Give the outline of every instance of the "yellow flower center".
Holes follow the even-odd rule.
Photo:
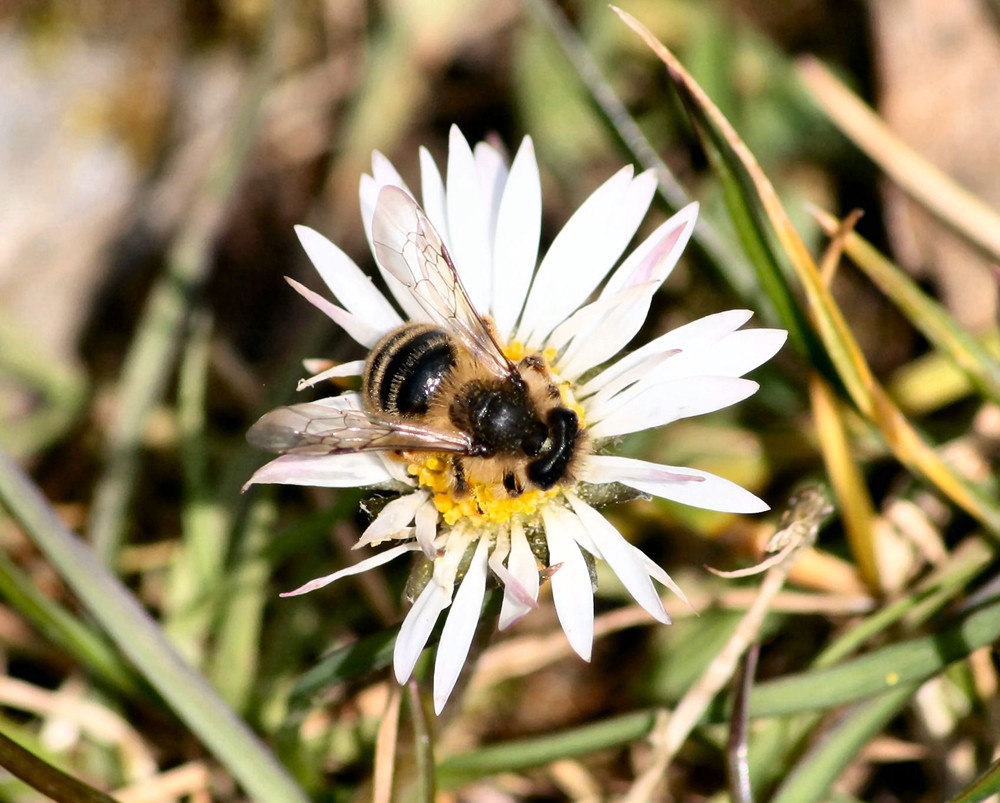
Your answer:
[[[418,484],[433,493],[433,501],[443,520],[449,526],[463,519],[477,525],[509,522],[514,515],[533,517],[545,501],[557,495],[558,489],[545,490],[531,489],[513,498],[498,485],[485,483],[470,483],[468,495],[457,499],[451,492],[452,466],[449,458],[417,455],[407,467],[408,473],[416,479]]]

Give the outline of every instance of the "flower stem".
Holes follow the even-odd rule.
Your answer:
[[[432,730],[427,716],[418,682],[411,678],[407,685],[407,695],[414,734],[414,751],[417,774],[419,780],[416,784],[417,798],[422,803],[433,803],[435,796],[435,768]]]

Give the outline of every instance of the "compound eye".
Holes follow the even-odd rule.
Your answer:
[[[526,455],[532,457],[537,456],[542,450],[548,438],[548,431],[546,426],[539,421],[535,421],[530,427],[521,442],[521,448]]]

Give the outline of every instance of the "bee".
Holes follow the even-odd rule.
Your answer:
[[[408,323],[384,336],[368,354],[363,373],[360,409],[351,408],[344,397],[278,408],[262,416],[247,433],[248,442],[260,448],[284,454],[327,455],[376,450],[398,452],[436,452],[449,457],[451,490],[456,499],[468,495],[471,485],[492,485],[496,495],[517,496],[530,489],[546,490],[569,480],[587,439],[576,412],[564,404],[561,393],[540,353],[530,354],[515,363],[503,352],[491,320],[477,312],[464,288],[446,246],[419,205],[401,188],[388,186],[379,191],[372,229],[375,254],[382,266],[412,294],[430,320]]]

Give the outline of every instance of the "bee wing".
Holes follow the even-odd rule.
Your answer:
[[[258,420],[247,433],[247,440],[253,446],[271,452],[304,455],[328,455],[362,451],[435,451],[465,454],[471,451],[471,439],[463,433],[445,431],[376,417],[360,409],[342,409],[315,402],[277,408],[267,413]]]
[[[460,339],[464,347],[481,360],[501,378],[507,378],[516,368],[504,354],[488,325],[475,309],[465,290],[447,249],[433,225],[418,204],[403,190],[394,186],[385,186],[379,193],[373,218],[372,231],[376,256],[383,267],[408,288],[433,321],[445,327]]]

